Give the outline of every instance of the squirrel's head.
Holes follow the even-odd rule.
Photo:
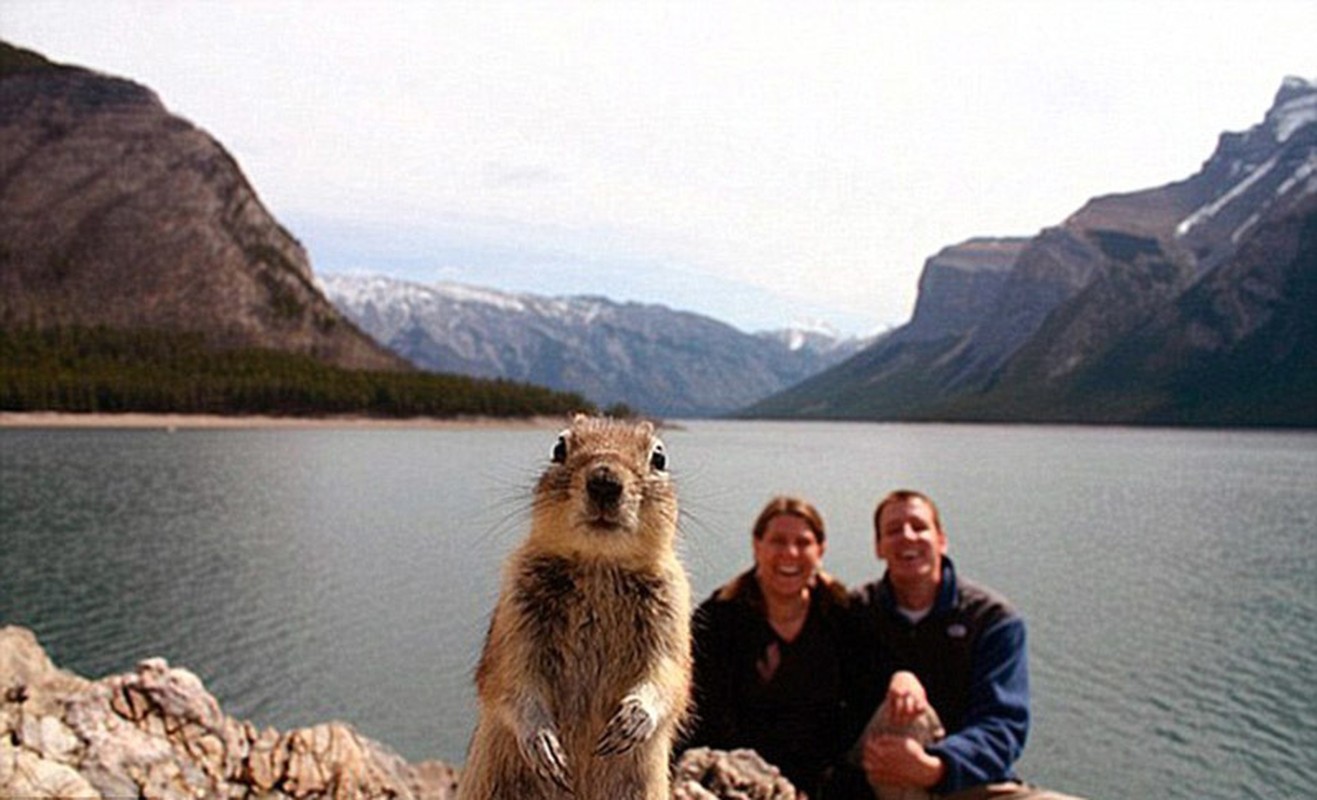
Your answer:
[[[577,414],[554,441],[548,462],[535,489],[531,539],[544,548],[605,557],[632,556],[670,548],[676,530],[677,500],[668,471],[668,456],[652,422],[634,422]]]

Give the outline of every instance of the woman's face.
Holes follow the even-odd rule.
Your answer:
[[[824,552],[824,546],[810,526],[802,517],[782,513],[770,520],[761,537],[752,541],[758,581],[764,593],[782,597],[797,596],[812,586]]]

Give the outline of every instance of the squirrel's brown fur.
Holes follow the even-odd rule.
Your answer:
[[[666,470],[666,455],[649,422],[629,423],[578,415],[563,434],[535,490],[530,533],[508,560],[476,677],[480,712],[459,784],[459,800],[526,800],[573,797],[577,800],[669,800],[670,747],[687,709],[690,687],[690,605],[688,581],[675,553],[677,499]]]

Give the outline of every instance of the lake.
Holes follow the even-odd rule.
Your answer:
[[[697,421],[663,432],[682,502],[682,549],[698,601],[749,563],[749,525],[774,492],[801,493],[821,507],[829,528],[826,567],[851,585],[878,577],[869,521],[876,499],[893,487],[921,488],[940,502],[958,570],[1006,593],[1028,619],[1035,719],[1021,772],[1039,784],[1094,798],[1307,798],[1317,779],[1317,433],[1091,428]],[[556,438],[546,430],[0,430],[0,623],[31,627],[58,664],[91,678],[130,670],[141,657],[161,656],[198,674],[231,715],[282,729],[340,719],[414,760],[435,757],[460,765],[474,715],[473,671],[496,591],[499,563],[526,530],[529,491]]]

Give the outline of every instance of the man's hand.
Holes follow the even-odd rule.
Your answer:
[[[903,728],[910,725],[929,709],[925,689],[914,674],[907,671],[898,671],[891,677],[886,697],[888,709],[888,724],[894,728]]]
[[[865,742],[862,763],[870,785],[929,788],[942,781],[946,768],[940,759],[925,752],[922,746],[911,738],[891,735],[870,736]]]

